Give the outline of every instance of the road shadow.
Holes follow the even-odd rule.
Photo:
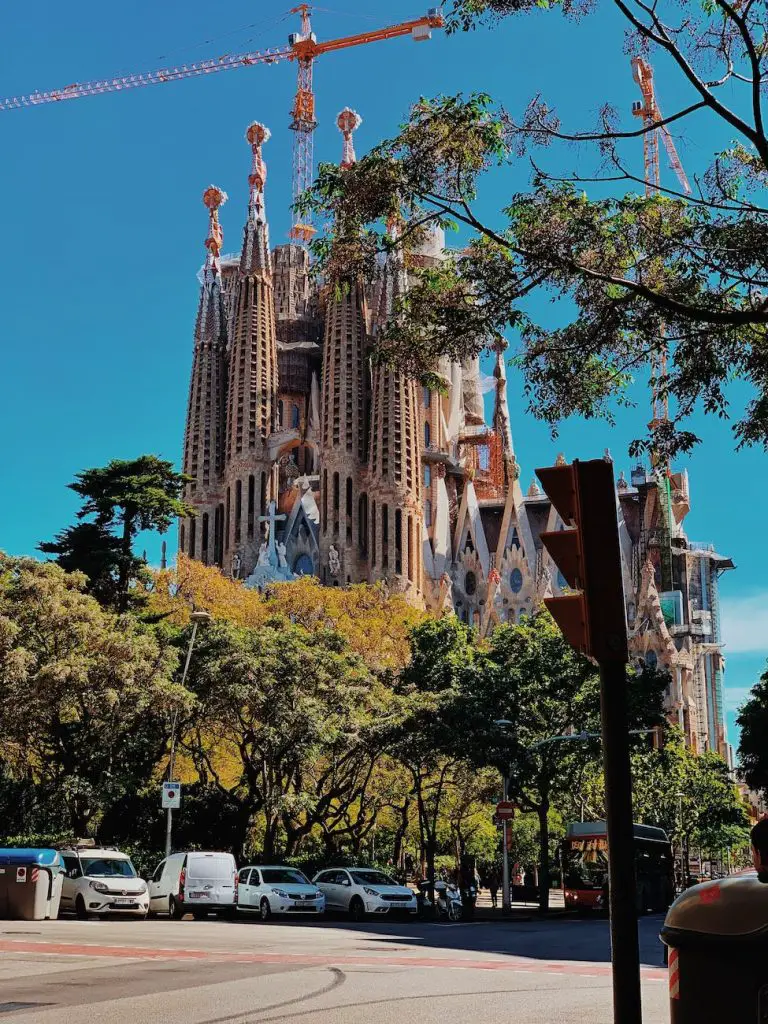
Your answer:
[[[382,951],[407,944],[418,948],[481,954],[501,954],[538,960],[578,961],[610,963],[610,945],[609,924],[607,918],[583,918],[559,916],[548,919],[533,918],[526,921],[481,921],[461,923],[427,922],[416,919],[368,920],[356,923],[341,915],[328,915],[321,919],[277,918],[265,924],[255,919],[240,917],[238,921],[252,924],[256,928],[268,929],[276,925],[310,926],[320,932],[329,928],[342,929],[358,934],[363,949],[375,947]],[[664,915],[649,915],[639,919],[640,960],[644,966],[663,967],[663,948],[659,938]]]

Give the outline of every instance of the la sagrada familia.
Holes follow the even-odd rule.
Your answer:
[[[186,495],[199,514],[180,524],[179,550],[257,588],[311,574],[330,587],[378,581],[434,614],[452,612],[484,633],[500,622],[518,622],[566,586],[540,541],[541,532],[559,527],[556,513],[534,481],[524,494],[512,435],[503,348],[496,348],[492,376],[482,374],[479,360],[441,361],[437,369],[445,387],[438,392],[422,388],[396,368],[372,364],[370,350],[414,271],[443,259],[443,238],[436,231],[406,267],[396,251],[382,261],[373,279],[322,289],[311,276],[307,248],[291,243],[270,248],[265,202],[266,168],[261,150],[270,133],[254,122],[245,136],[252,150],[249,204],[240,254],[223,257],[219,210],[227,195],[213,186],[204,192],[210,225],[196,323],[183,464],[190,479]],[[689,542],[682,526],[690,507],[687,473],[655,472],[640,465],[617,484],[628,624],[634,658],[669,670],[668,712],[695,750],[714,749],[728,757],[722,697],[723,662],[718,609],[718,576],[734,565],[711,546]],[[345,139],[343,166],[354,160],[352,132],[360,120],[346,109],[337,121]],[[486,421],[483,391],[493,392],[492,412]]]

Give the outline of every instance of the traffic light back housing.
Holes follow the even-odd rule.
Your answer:
[[[544,490],[565,524],[565,529],[543,533],[540,538],[574,593],[545,599],[545,603],[569,643],[578,651],[600,663],[628,661],[626,619],[612,462],[603,459],[536,469]]]

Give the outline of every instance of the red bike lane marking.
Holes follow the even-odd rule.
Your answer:
[[[123,959],[158,960],[185,960],[253,964],[293,964],[305,966],[370,966],[375,965],[432,968],[450,967],[479,970],[561,974],[574,976],[608,977],[611,972],[610,965],[584,962],[580,963],[553,962],[511,957],[504,960],[476,960],[465,958],[426,957],[422,955],[404,956],[362,956],[340,953],[334,956],[294,953],[254,953],[129,946],[0,940],[0,951],[10,953],[24,953],[69,956],[84,956]],[[667,970],[654,968],[642,968],[643,977],[649,980],[667,980]]]

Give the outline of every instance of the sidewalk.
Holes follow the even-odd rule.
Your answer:
[[[505,920],[514,921],[529,920],[538,915],[538,903],[530,901],[526,903],[517,901],[511,903],[511,910],[510,914],[505,914],[501,908],[501,893],[497,900],[498,906],[494,908],[491,902],[489,890],[480,890],[475,909],[475,920],[500,922]],[[551,889],[549,900],[550,914],[553,918],[563,916],[566,912],[564,902],[564,895],[562,889]]]

